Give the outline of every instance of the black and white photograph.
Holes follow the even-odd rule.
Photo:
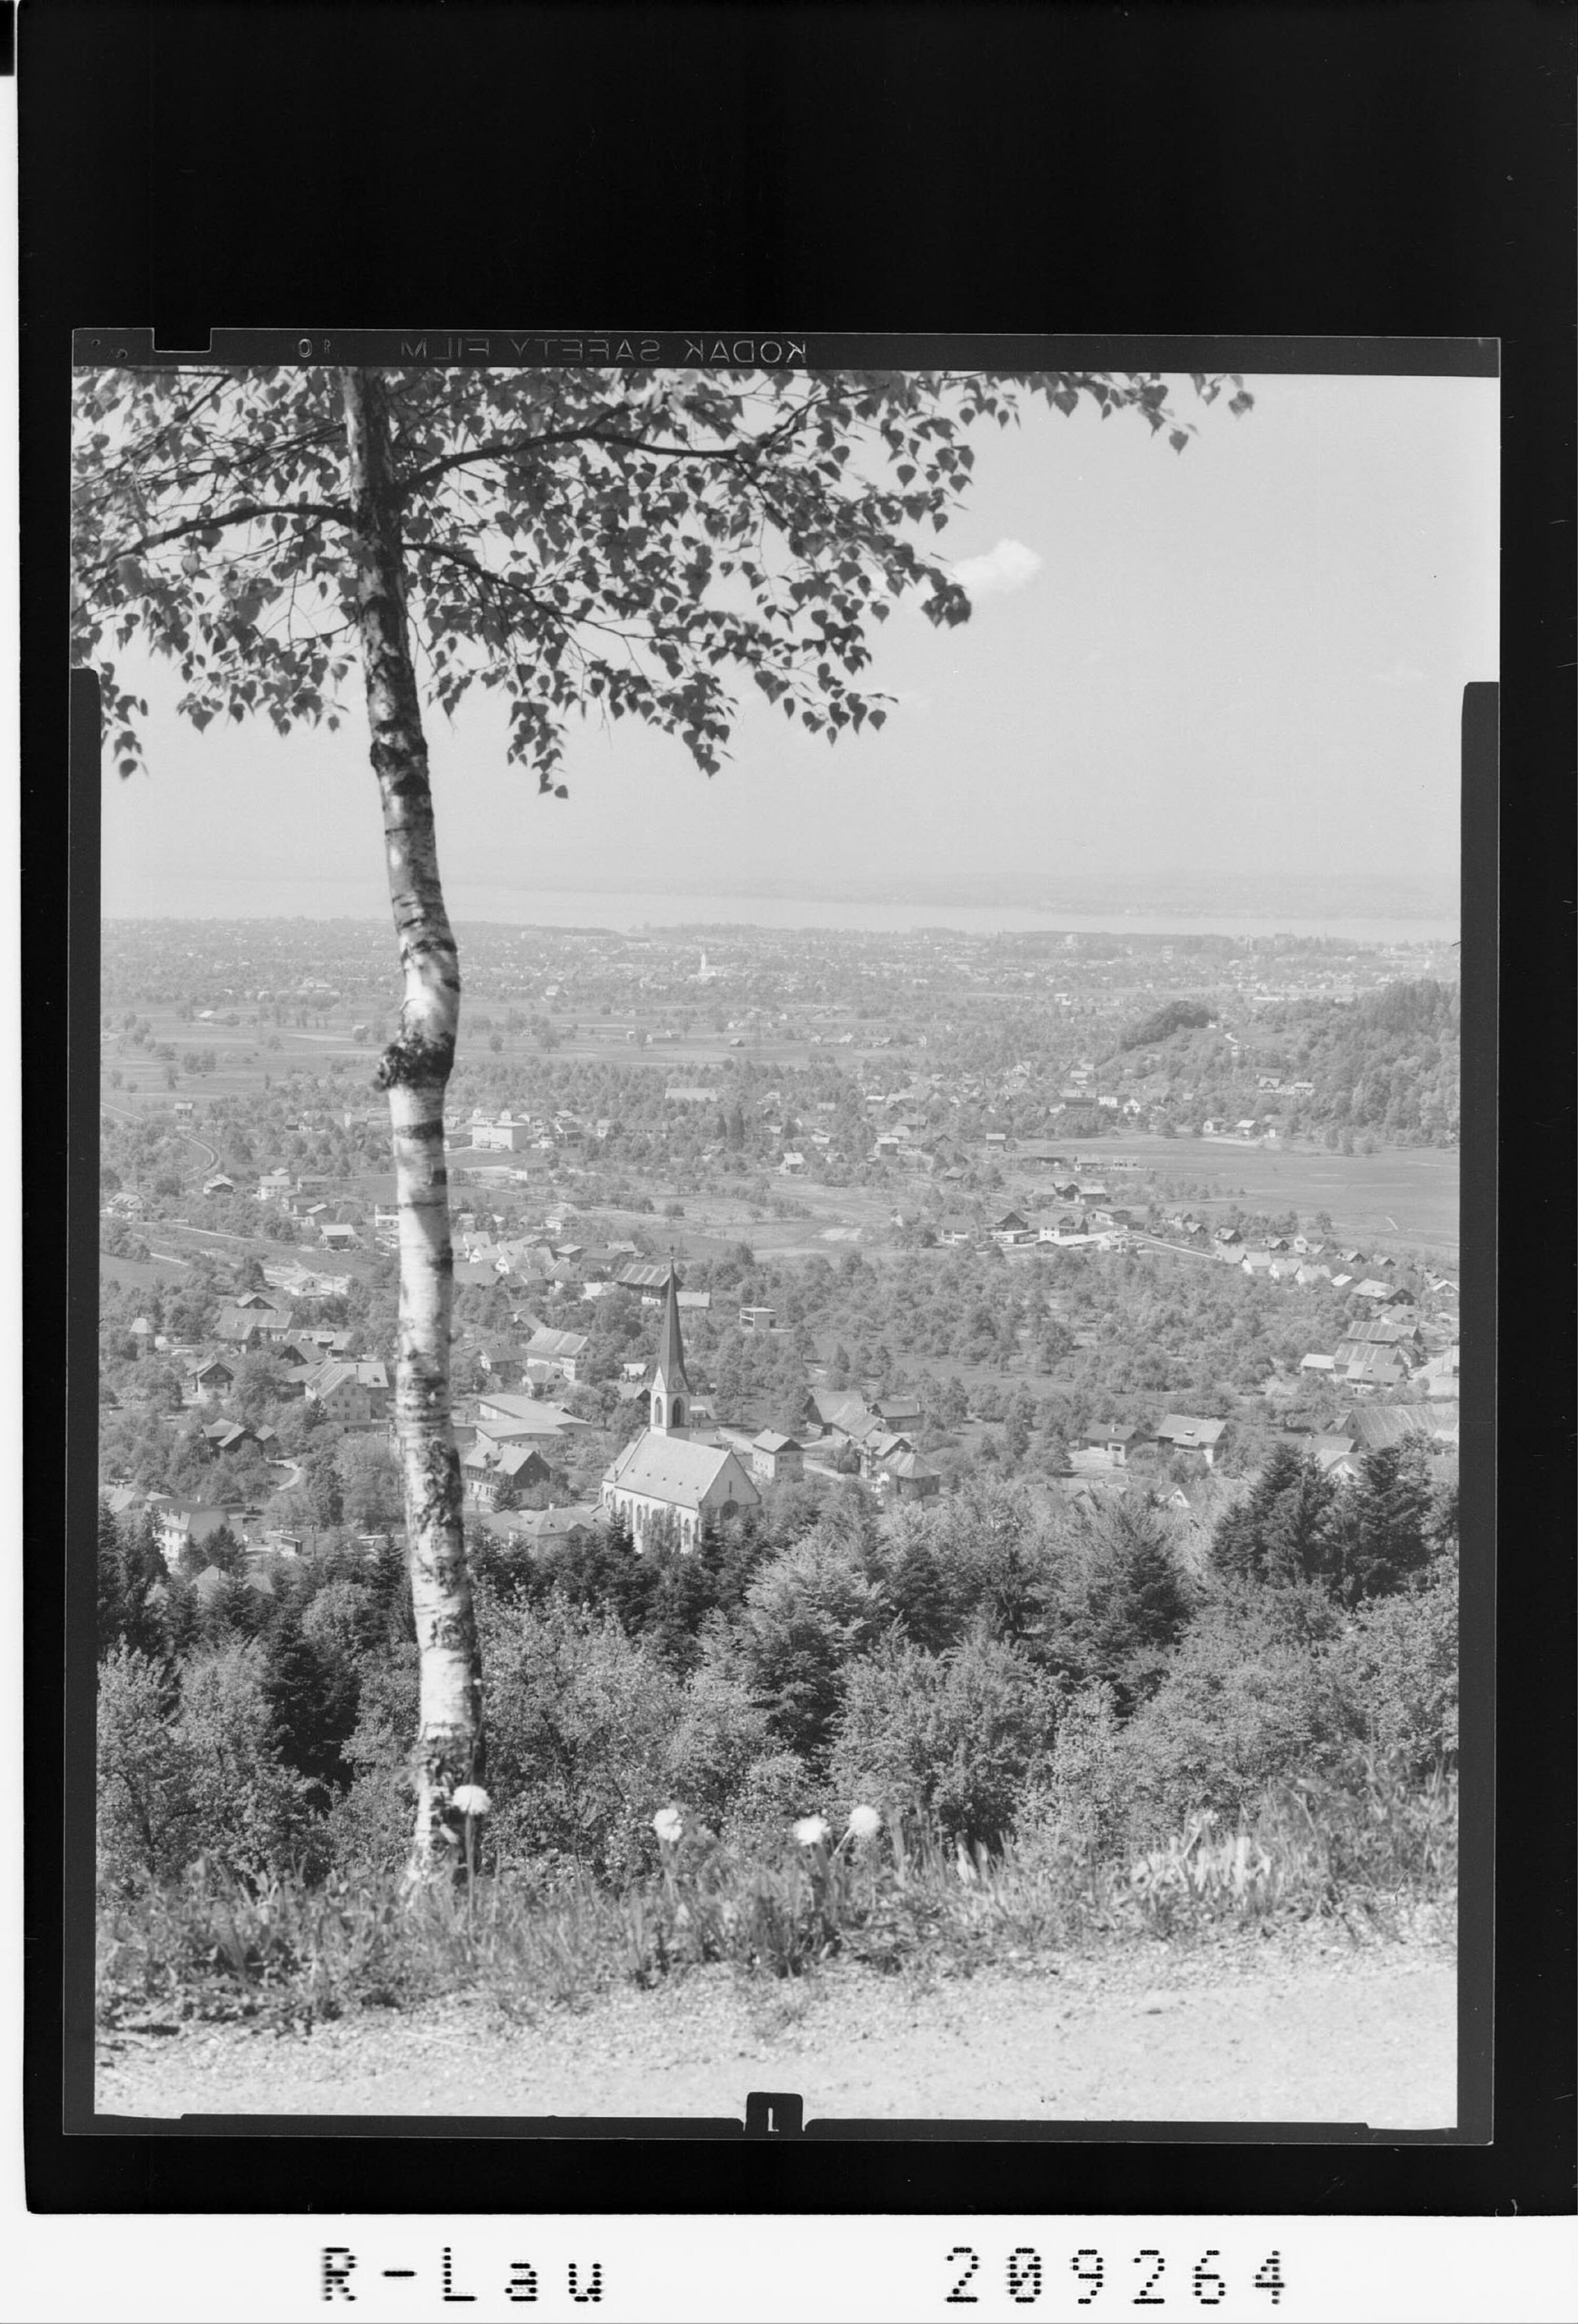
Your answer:
[[[1493,1552],[1460,1517],[1460,1435],[1491,1427],[1460,1390],[1462,1058],[1464,698],[1497,680],[1500,386],[1494,343],[1449,343],[1447,362],[1264,353],[1259,367],[1102,369],[914,348],[891,367],[844,367],[829,337],[215,332],[208,355],[84,330],[73,370],[72,656],[101,752],[94,2106],[106,2126],[189,2116],[729,2120],[765,2090],[851,2123],[1188,2124],[1451,2133],[1459,2126],[1459,1572]]]

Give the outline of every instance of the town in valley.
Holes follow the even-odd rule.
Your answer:
[[[453,1416],[473,1556],[509,1563],[613,1529],[636,1555],[660,1539],[683,1550],[756,1509],[859,1488],[881,1508],[1014,1478],[1048,1498],[1165,1507],[1195,1559],[1278,1445],[1344,1479],[1379,1447],[1414,1443],[1440,1488],[1454,1479],[1458,1434],[1458,951],[1444,943],[1123,932],[1107,934],[639,927],[461,927],[465,1003],[445,1133],[455,1253]],[[282,1562],[399,1548],[402,1500],[392,1417],[399,1238],[386,1106],[373,1078],[399,1001],[389,934],[374,921],[106,921],[101,984],[99,1481],[112,1513],[147,1517],[168,1566],[204,1591],[272,1591]]]

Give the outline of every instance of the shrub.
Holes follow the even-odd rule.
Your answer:
[[[348,1790],[331,1806],[327,1823],[328,1842],[334,1863],[346,1873],[387,1872],[402,1863],[410,1846],[416,1798],[410,1774],[411,1739],[417,1732],[420,1686],[415,1647],[405,1645],[389,1660],[366,1663],[361,1669],[356,1725],[340,1751],[352,1777]]]
[[[669,1738],[665,1753],[665,1775],[672,1795],[681,1795],[708,1826],[720,1830],[751,1769],[769,1758],[771,1744],[771,1721],[742,1682],[710,1665],[696,1671],[686,1685],[678,1722]]]
[[[157,1666],[143,1655],[119,1646],[99,1666],[97,1709],[97,1877],[101,1894],[128,1894],[178,1874],[191,1854],[198,1819],[194,1794],[197,1775],[190,1739],[179,1732],[170,1716],[165,1687]]]
[[[1234,1819],[1249,1812],[1269,1786],[1279,1780],[1313,1775],[1334,1765],[1342,1729],[1334,1691],[1321,1658],[1276,1601],[1283,1593],[1243,1591],[1223,1595],[1203,1610],[1177,1648],[1158,1689],[1126,1725],[1122,1748],[1132,1792],[1131,1831],[1136,1834],[1177,1829],[1203,1810]]]
[[[1057,1697],[1050,1683],[1014,1649],[985,1635],[975,1635],[941,1655],[929,1655],[904,1642],[892,1642],[849,1672],[844,1707],[832,1753],[829,1782],[840,1803],[872,1802],[889,1816],[936,1822],[946,1839],[996,1848],[1012,1828],[1018,1802],[1028,1779],[1045,1767],[1054,1732]]]
[[[614,1882],[633,1877],[654,1858],[650,1817],[667,1797],[669,1746],[681,1721],[684,1695],[680,1683],[609,1617],[600,1619],[555,1602],[540,1611],[512,1608],[506,1615],[478,1600],[487,1693],[489,1787],[498,1803],[488,1835],[502,1858],[553,1855]]]
[[[1061,1708],[1047,1783],[1026,1800],[1020,1830],[1038,1825],[1058,1831],[1086,1858],[1105,1854],[1121,1845],[1128,1828],[1133,1781],[1125,1749],[1125,1735],[1112,1687],[1095,1681],[1080,1689]]]
[[[789,1748],[815,1765],[826,1749],[841,1704],[846,1666],[870,1647],[882,1628],[887,1610],[881,1591],[867,1576],[857,1551],[828,1541],[826,1529],[822,1527],[771,1561],[751,1585],[743,1610],[742,1646],[753,1695],[771,1714],[775,1729]]]
[[[1439,1560],[1419,1587],[1365,1604],[1329,1654],[1328,1666],[1344,1729],[1356,1741],[1400,1767],[1414,1783],[1424,1782],[1435,1769],[1455,1766],[1458,1743],[1458,1570],[1455,1556]]]
[[[218,1866],[244,1880],[258,1880],[303,1856],[317,1861],[307,1782],[283,1765],[277,1726],[267,1693],[267,1668],[263,1650],[253,1641],[236,1641],[199,1654],[182,1670],[179,1730],[190,1754],[194,1845]]]
[[[796,1819],[817,1807],[820,1787],[809,1766],[796,1753],[771,1750],[747,1766],[734,1793],[722,1829],[727,1841],[745,1855],[760,1855],[781,1845],[783,1833]]]
[[[1047,1592],[1047,1614],[1039,1653],[1067,1685],[1077,1687],[1098,1681],[1114,1689],[1119,1709],[1125,1711],[1159,1685],[1195,1610],[1198,1592],[1179,1561],[1168,1520],[1162,1513],[1128,1497],[1084,1513]]]

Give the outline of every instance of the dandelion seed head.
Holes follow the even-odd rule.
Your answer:
[[[466,1784],[457,1787],[451,1796],[452,1807],[466,1818],[483,1816],[490,1812],[491,1802],[488,1793],[480,1785]]]
[[[852,1810],[848,1821],[848,1831],[858,1839],[870,1839],[881,1830],[882,1820],[880,1813],[874,1807],[861,1803]]]
[[[660,1810],[651,1817],[652,1828],[660,1840],[667,1843],[677,1843],[683,1835],[684,1821],[682,1812],[677,1806],[669,1805]]]
[[[798,1819],[793,1825],[793,1836],[802,1846],[811,1846],[826,1840],[829,1836],[829,1827],[825,1818],[819,1815],[812,1815]]]

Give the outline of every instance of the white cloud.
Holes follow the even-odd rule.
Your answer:
[[[1389,669],[1373,673],[1373,682],[1394,688],[1398,688],[1426,682],[1426,673],[1414,666],[1399,663]]]
[[[957,561],[952,567],[952,578],[964,587],[973,598],[1014,591],[1029,585],[1042,568],[1043,560],[1039,554],[1017,540],[1002,539],[986,554]]]

